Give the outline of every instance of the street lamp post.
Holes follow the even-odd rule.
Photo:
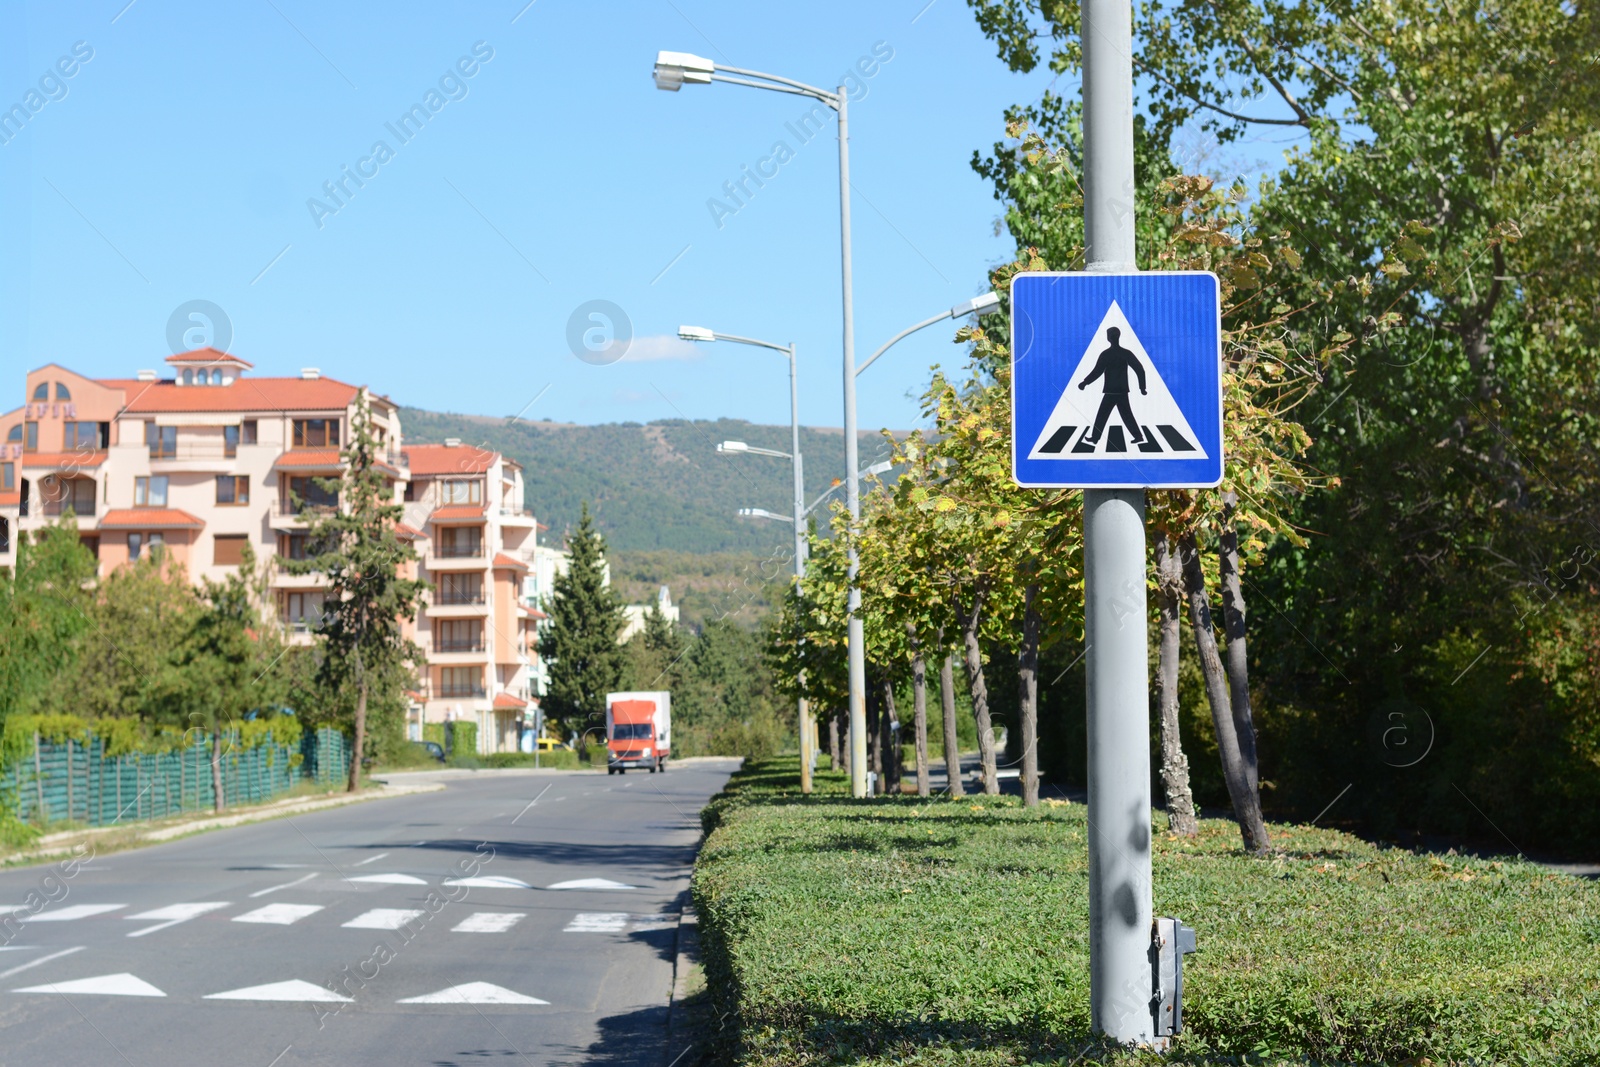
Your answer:
[[[794,569],[797,581],[804,581],[807,543],[803,517],[804,504],[803,458],[800,448],[800,427],[798,405],[796,344],[785,345],[714,331],[708,328],[684,325],[679,328],[679,338],[696,342],[723,341],[754,346],[782,353],[788,360],[791,409],[791,453],[752,447],[745,443],[730,441],[719,444],[717,451],[724,454],[745,453],[791,459],[793,480]],[[812,792],[812,730],[807,699],[803,696],[798,698],[797,721],[801,751],[801,785],[803,794]],[[803,690],[804,675],[802,670],[799,680]]]
[[[723,65],[690,53],[659,51],[652,75],[659,90],[678,92],[685,84],[708,84],[715,81],[809,97],[837,111],[838,119],[842,309],[842,358],[848,505],[853,525],[859,515],[859,487],[855,474],[858,463],[855,414],[855,362],[854,358],[848,136],[848,92],[842,84],[834,93],[776,75]],[[852,796],[866,797],[865,677],[863,635],[859,611],[859,591],[855,582],[859,562],[852,546],[849,556],[850,588],[848,606],[849,695]]]

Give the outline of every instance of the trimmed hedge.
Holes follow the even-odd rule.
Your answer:
[[[589,765],[580,763],[577,752],[567,749],[540,752],[537,765],[543,768],[564,769],[578,769]],[[502,752],[488,755],[485,759],[486,766],[492,769],[503,768],[535,767],[535,755],[531,753],[514,752]]]
[[[1198,929],[1200,952],[1185,965],[1185,1033],[1168,1057],[1108,1049],[1089,1034],[1085,807],[1060,801],[1029,811],[1013,798],[851,800],[840,795],[841,776],[818,775],[825,796],[798,797],[796,760],[750,761],[703,815],[709,834],[696,865],[694,889],[715,1016],[726,1014],[723,1050],[744,1064],[1003,1064],[1063,1062],[1521,1064],[1600,1064],[1600,906],[1597,887],[1531,863],[1382,849],[1337,831],[1273,825],[1275,854],[1263,860],[1243,854],[1232,822],[1206,819],[1198,841],[1155,833],[1155,913],[1179,916]]]

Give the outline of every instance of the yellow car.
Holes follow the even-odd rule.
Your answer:
[[[540,737],[536,741],[538,751],[545,752],[561,749],[567,747],[554,738]]]

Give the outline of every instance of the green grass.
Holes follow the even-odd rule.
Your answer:
[[[744,1064],[979,1064],[1160,1062],[1149,1054],[1106,1050],[1088,1033],[1086,809],[1062,802],[1027,811],[1011,798],[850,801],[837,774],[819,774],[819,796],[799,798],[794,759],[749,763],[704,814],[709,831],[693,880],[712,994],[727,1019],[720,1054],[736,1052]],[[1195,842],[1154,835],[1155,909],[1197,927],[1201,952],[1186,959],[1183,1036],[1166,1063],[1220,1063],[1595,1064],[1600,1062],[1600,888],[1529,863],[1382,849],[1343,833],[1302,826],[1272,826],[1276,855],[1262,859],[1243,854],[1232,822],[1207,820]]]

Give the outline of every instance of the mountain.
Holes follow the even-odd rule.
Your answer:
[[[792,546],[792,528],[788,523],[738,517],[739,508],[752,507],[788,515],[792,508],[792,473],[788,460],[750,455],[719,455],[717,443],[735,439],[756,447],[788,452],[791,430],[733,419],[607,424],[590,426],[441,413],[404,407],[401,416],[407,443],[439,443],[450,437],[504,453],[524,467],[525,503],[550,530],[549,543],[560,543],[566,530],[574,526],[585,501],[612,551],[631,553],[667,550],[697,554],[724,553],[766,555]],[[839,429],[801,428],[807,505],[844,473],[844,436]],[[861,433],[859,451],[863,467],[888,456],[888,444],[876,433]],[[826,525],[826,504],[812,513]]]

